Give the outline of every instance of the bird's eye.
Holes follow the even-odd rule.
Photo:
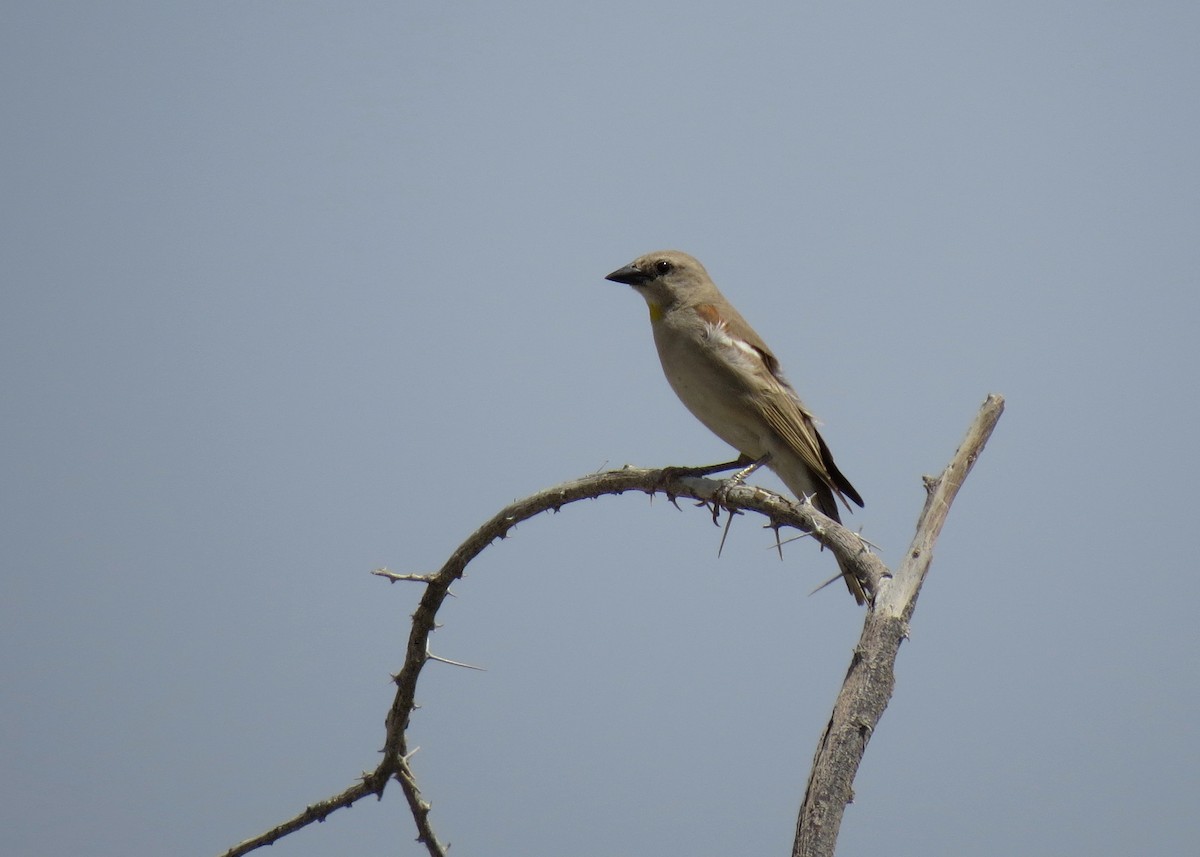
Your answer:
[[[654,267],[658,274],[663,275],[667,274],[672,270],[673,266],[671,262],[662,258],[656,262]]]

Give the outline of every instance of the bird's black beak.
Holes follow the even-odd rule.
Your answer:
[[[621,268],[607,275],[605,279],[611,281],[626,284],[632,286],[636,286],[642,284],[651,279],[650,275],[635,266],[631,264]]]

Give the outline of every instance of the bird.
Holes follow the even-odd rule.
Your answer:
[[[850,500],[862,508],[862,497],[836,465],[828,447],[816,427],[815,418],[786,379],[775,354],[720,291],[698,259],[676,249],[648,253],[607,275],[604,279],[631,286],[648,304],[654,341],[666,380],[682,403],[703,425],[754,463],[733,478],[743,477],[762,463],[774,472],[798,499],[809,499],[819,511],[840,523],[838,499],[851,511]],[[855,575],[839,560],[843,578],[858,604],[866,603],[865,592]]]

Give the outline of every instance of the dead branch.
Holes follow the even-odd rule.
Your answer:
[[[985,445],[1003,410],[1003,397],[989,395],[964,440],[942,474],[935,479],[926,478],[927,498],[908,552],[895,576],[884,579],[876,592],[830,720],[821,736],[798,820],[792,857],[832,857],[845,807],[853,798],[852,783],[865,749],[891,697],[895,683],[894,666],[900,643],[907,637],[910,619],[932,558],[932,550],[956,494]]]
[[[436,627],[436,616],[453,583],[461,578],[470,562],[496,540],[505,538],[518,523],[581,500],[633,491],[664,494],[672,501],[684,496],[710,508],[715,522],[721,509],[762,514],[772,528],[792,527],[808,534],[851,565],[870,601],[865,632],[846,681],[848,687],[859,663],[868,663],[876,670],[862,686],[877,698],[886,691],[872,721],[849,702],[862,700],[844,687],[816,760],[826,770],[850,777],[844,783],[835,776],[836,788],[814,774],[798,827],[797,849],[804,830],[832,827],[834,839],[865,742],[891,692],[890,666],[929,561],[931,550],[953,497],[986,439],[1003,406],[999,397],[988,398],[995,412],[973,448],[966,444],[939,480],[933,483],[911,555],[895,579],[859,536],[819,512],[807,501],[796,502],[765,489],[708,479],[703,476],[746,462],[702,468],[624,469],[593,474],[537,493],[504,507],[460,544],[437,573],[409,574],[379,570],[373,573],[391,581],[417,582],[426,588],[414,613],[404,663],[393,677],[397,691],[387,716],[382,758],[377,767],[343,792],[306,808],[295,817],[226,851],[224,857],[237,857],[273,842],[371,794],[380,800],[390,779],[400,783],[416,825],[418,839],[433,857],[445,857],[448,848],[437,838],[429,819],[431,805],[423,797],[409,765],[407,730],[414,707],[419,674],[429,660],[446,660],[430,654],[429,638]],[[855,756],[855,741],[842,741],[847,716],[861,735]],[[895,611],[895,593],[912,591],[907,610]],[[836,765],[824,764],[824,752],[834,754]],[[885,655],[894,637],[890,661]],[[796,854],[827,853],[796,850]]]

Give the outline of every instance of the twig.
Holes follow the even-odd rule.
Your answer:
[[[423,582],[428,583],[433,579],[433,575],[425,574],[420,574],[400,573],[392,572],[385,568],[380,568],[371,572],[373,575],[385,578],[392,582],[405,581]]]

